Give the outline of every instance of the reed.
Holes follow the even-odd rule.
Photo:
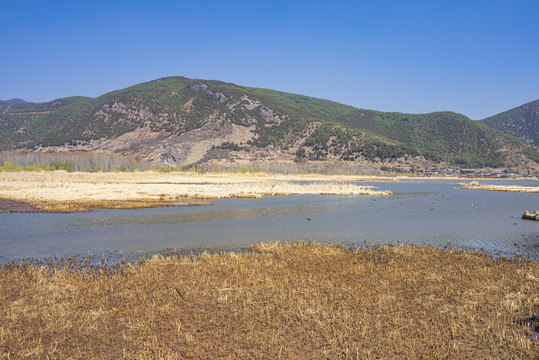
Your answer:
[[[57,172],[0,172],[0,199],[26,203],[39,210],[57,212],[88,211],[94,208],[129,208],[190,205],[204,204],[204,202],[194,202],[188,199],[213,199],[237,197],[260,197],[268,195],[316,194],[331,195],[388,195],[392,192],[374,190],[373,187],[355,185],[357,178],[317,175],[292,176],[260,173],[247,174],[227,173],[207,173],[203,174],[184,172],[168,173],[154,172],[112,173],[72,173],[55,171]],[[297,181],[305,182],[299,185]]]
[[[535,193],[539,193],[539,186],[534,187],[530,186],[503,185],[499,185],[481,184],[476,181],[473,181],[469,183],[459,183],[460,188],[465,189],[479,189],[491,191],[497,191],[516,192]]]
[[[64,259],[29,260],[1,265],[0,270],[0,359],[30,358],[79,359],[148,359],[221,358],[226,359],[293,358],[328,359],[342,358],[359,359],[381,358],[476,359],[503,358],[537,359],[539,344],[533,337],[532,328],[537,329],[539,306],[539,263],[535,260],[520,258],[497,258],[485,253],[417,246],[378,246],[355,249],[330,245],[267,243],[254,246],[249,252],[172,256],[143,259],[134,264],[93,264],[90,260]]]

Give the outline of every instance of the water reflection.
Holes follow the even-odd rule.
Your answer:
[[[74,222],[69,224],[68,228],[89,228],[102,226],[149,225],[176,225],[182,223],[202,223],[214,221],[232,220],[243,218],[258,217],[273,218],[299,216],[326,212],[336,208],[341,205],[359,201],[352,199],[328,203],[264,208],[235,209],[211,211],[199,211],[186,213],[135,215],[123,216],[105,216],[82,219],[78,222]]]

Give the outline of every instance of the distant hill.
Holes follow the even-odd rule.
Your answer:
[[[13,149],[61,149],[65,151],[112,151],[121,155],[139,154],[156,163],[176,166],[209,163],[213,161],[229,162],[278,161],[342,162],[354,164],[376,163],[380,164],[398,159],[404,164],[412,158],[431,162],[442,161],[465,167],[479,167],[522,166],[538,160],[537,148],[459,114],[448,112],[417,114],[389,113],[357,108],[322,99],[265,89],[246,87],[225,82],[177,77],[168,77],[140,84],[92,98],[76,97],[59,99],[46,103],[23,103],[12,105],[0,101],[0,148],[4,150]]]
[[[535,145],[539,145],[539,100],[536,100],[482,120],[482,122],[491,127],[512,135],[521,140]]]
[[[483,124],[471,120],[463,115],[451,112],[437,112],[425,114],[409,114],[393,112],[383,112],[356,108],[329,101],[264,89],[255,89],[258,93],[267,95],[294,107],[314,113],[319,116],[331,119],[336,122],[350,128],[368,131],[416,149],[418,153],[432,160],[440,160],[465,167],[494,167],[503,166],[506,157],[502,149],[527,149],[530,154],[534,153],[535,149],[530,149],[499,131],[494,131]]]
[[[26,102],[25,100],[17,98],[13,98],[13,99],[6,100],[5,102],[6,102],[11,105],[18,104],[18,103],[22,103]]]
[[[10,104],[4,101],[0,101],[0,150],[18,148],[30,146],[34,146],[35,140],[28,133],[27,127],[30,123],[38,118],[67,105],[75,103],[82,100],[89,99],[85,97],[76,96],[72,97],[59,99],[43,103],[21,102]]]

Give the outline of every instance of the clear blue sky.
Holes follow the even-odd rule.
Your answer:
[[[441,110],[460,112],[474,119],[480,119],[539,98],[539,0],[478,1],[391,1],[387,0],[351,1],[213,1],[113,1],[0,0],[0,99],[20,98],[40,102],[73,95],[94,96],[160,77],[178,75],[194,78],[222,80],[242,85],[274,89],[328,99],[368,109],[420,113]]]

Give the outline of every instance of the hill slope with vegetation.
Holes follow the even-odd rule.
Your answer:
[[[443,161],[466,167],[484,167],[513,166],[515,161],[525,162],[536,155],[537,148],[458,114],[447,112],[424,114],[389,113],[357,108],[326,100],[271,90],[241,86],[229,83],[180,77],[170,77],[143,83],[94,98],[75,97],[55,100],[47,103],[26,103],[10,104],[0,101],[0,150],[61,148],[66,151],[111,151],[124,155],[139,154],[156,163],[176,166],[207,163],[213,160],[275,161],[291,159],[298,161],[382,162],[388,159],[412,157],[435,161]]]
[[[18,99],[14,99],[6,101],[0,101],[0,150],[22,147],[23,146],[34,145],[39,136],[30,134],[29,127],[40,118],[46,116],[50,113],[77,102],[90,99],[85,97],[77,96],[72,97],[63,98],[43,103],[35,103],[22,101],[12,101]],[[43,133],[57,131],[61,126],[60,124],[54,129],[43,129]]]
[[[535,147],[530,147],[500,131],[496,131],[482,123],[471,120],[463,115],[452,112],[437,112],[425,114],[409,114],[394,112],[383,112],[356,108],[326,100],[311,98],[304,96],[263,89],[256,89],[257,93],[264,94],[279,100],[289,105],[330,119],[349,128],[363,130],[374,133],[413,148],[420,154],[429,159],[443,161],[466,167],[498,167],[503,166],[508,154],[517,150],[527,153],[532,158],[537,155]]]
[[[535,145],[539,145],[539,100],[536,100],[482,120],[482,122],[491,127],[512,135],[513,136],[521,140]]]

